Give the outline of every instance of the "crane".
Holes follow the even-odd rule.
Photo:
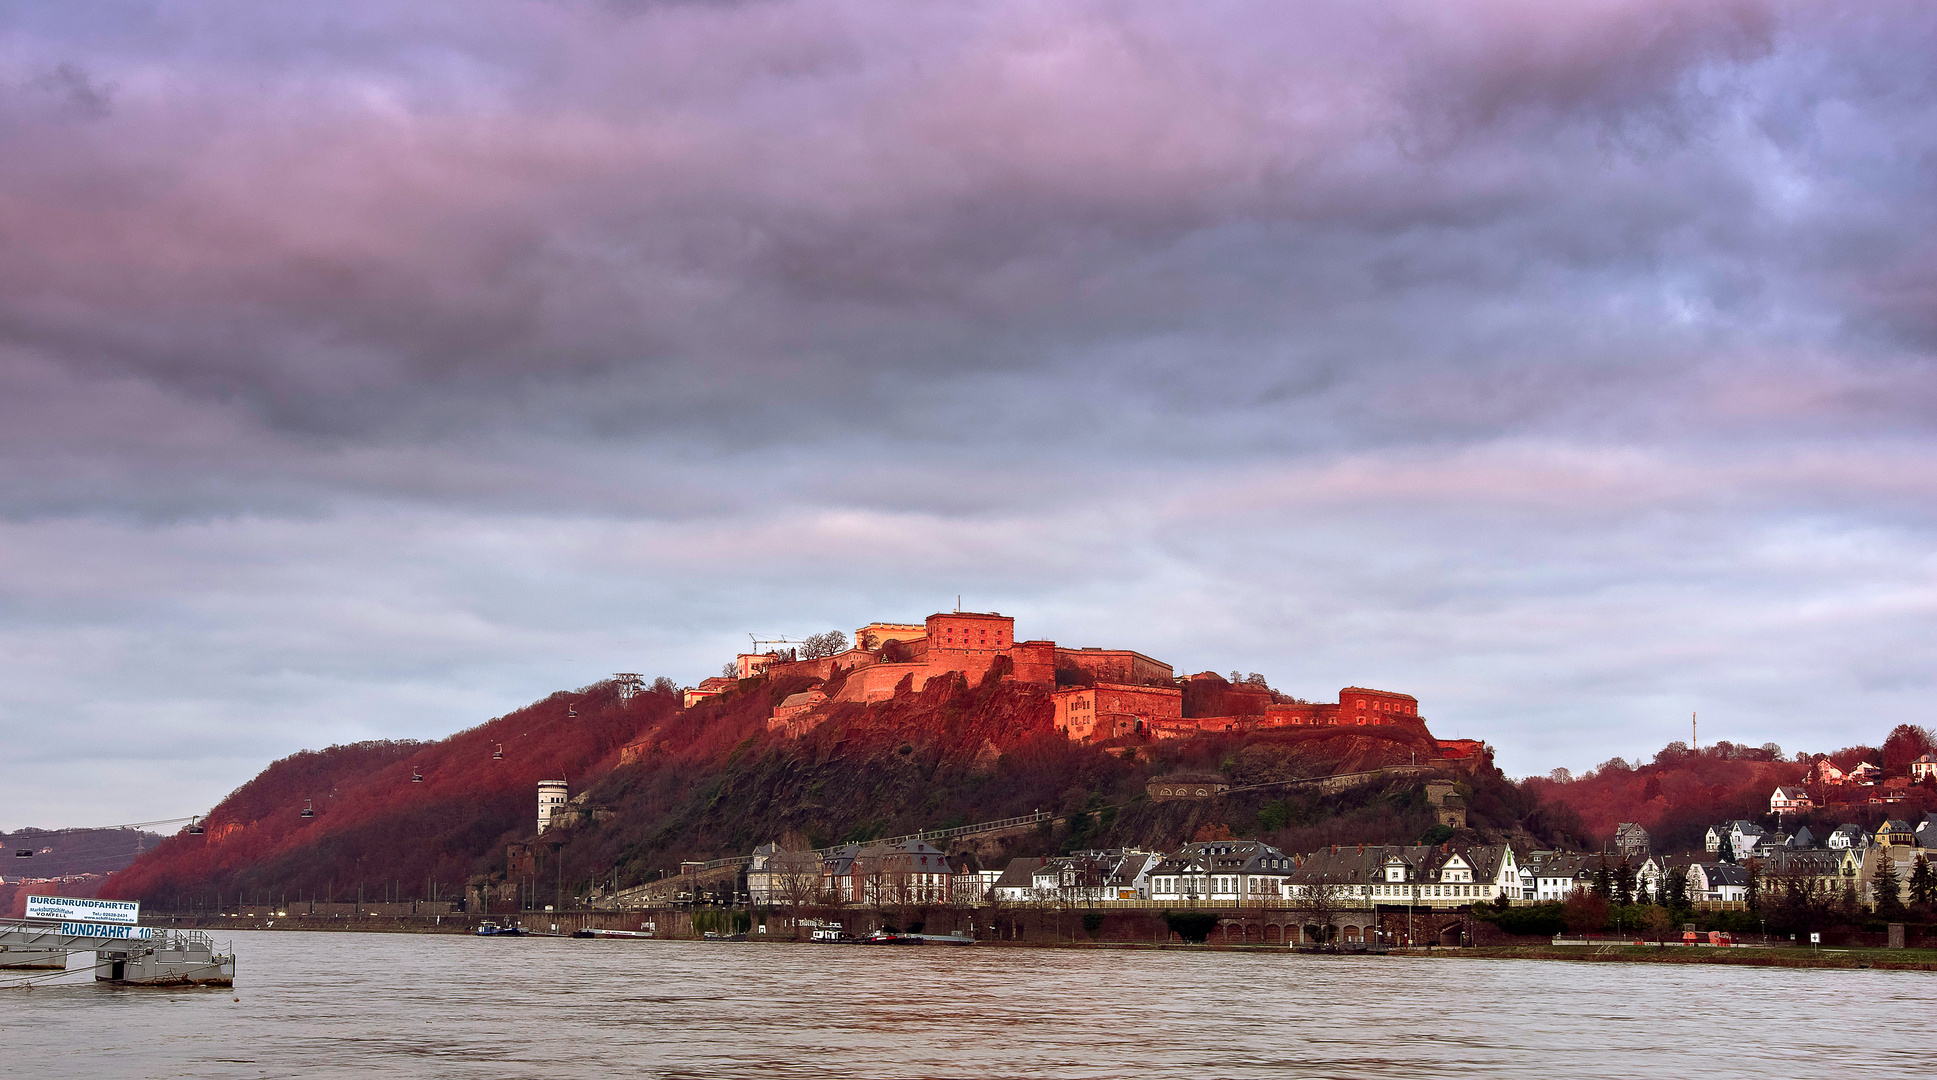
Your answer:
[[[773,645],[806,645],[804,641],[779,637],[772,639],[759,639],[754,634],[749,635],[755,653],[763,652],[762,646]]]

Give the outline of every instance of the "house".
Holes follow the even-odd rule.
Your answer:
[[[1529,864],[1533,872],[1535,895],[1531,898],[1543,902],[1565,901],[1577,889],[1591,886],[1593,876],[1592,861],[1595,856],[1576,853],[1554,852],[1538,852],[1529,857]]]
[[[1918,847],[1928,849],[1937,849],[1937,813],[1927,813],[1923,819],[1916,824],[1915,831],[1916,842]]]
[[[1105,849],[1078,852],[1048,860],[1032,872],[1032,898],[1040,901],[1077,902],[1141,899],[1148,886],[1147,873],[1163,861],[1160,854],[1132,849]]]
[[[1663,884],[1672,875],[1680,875],[1685,881],[1690,867],[1701,860],[1692,855],[1652,856],[1636,868],[1637,888],[1646,892],[1649,897],[1659,902],[1662,895]]]
[[[850,844],[833,849],[822,858],[823,890],[840,903],[885,904],[948,903],[953,876],[944,853],[919,840],[890,843]]]
[[[802,905],[820,899],[824,885],[822,857],[813,851],[790,852],[780,848],[776,843],[770,842],[755,849],[747,869],[747,890],[751,904],[759,906]]]
[[[1788,845],[1792,850],[1798,850],[1817,849],[1823,846],[1821,838],[1808,826],[1802,826],[1791,836]]]
[[[1883,770],[1875,764],[1867,761],[1861,763],[1849,770],[1848,777],[1852,782],[1863,785],[1874,785],[1882,778]]]
[[[1893,864],[1898,888],[1898,902],[1909,903],[1909,880],[1920,852],[1912,846],[1878,844],[1866,852],[1857,873],[1857,890],[1860,897],[1874,909],[1878,899],[1875,889],[1879,868],[1886,859]]]
[[[1152,865],[1147,871],[1147,895],[1151,900],[1180,902],[1281,900],[1286,894],[1285,885],[1297,868],[1297,861],[1283,851],[1257,840],[1223,840],[1190,843]]]
[[[1736,820],[1729,824],[1728,831],[1732,857],[1737,863],[1752,856],[1757,845],[1763,838],[1765,831],[1761,826],[1746,820]]]
[[[1151,873],[1149,881],[1149,898],[1154,901],[1182,903],[1192,905],[1211,898],[1211,885],[1208,859],[1199,852],[1187,849],[1161,860]]]
[[[951,892],[952,902],[958,905],[976,905],[985,902],[991,895],[994,887],[1003,874],[1000,870],[976,870],[962,869],[955,872],[951,881]]]
[[[1875,835],[1875,844],[1885,847],[1916,847],[1916,832],[1906,820],[1892,819],[1883,823],[1878,829]]]
[[[1828,758],[1824,757],[1813,762],[1809,771],[1805,778],[1805,783],[1831,786],[1843,783],[1849,778],[1845,772],[1833,764]]]
[[[1522,898],[1525,889],[1517,856],[1508,845],[1474,845],[1462,847],[1448,844],[1436,846],[1338,846],[1305,856],[1287,882],[1285,895],[1294,903],[1310,900],[1319,890],[1331,891],[1337,900],[1361,907],[1384,905],[1433,908],[1460,908],[1478,902]]]
[[[1033,899],[1034,873],[1047,860],[1033,857],[1013,858],[991,887],[989,896],[998,901],[1020,902]]]
[[[1825,842],[1827,848],[1833,850],[1855,850],[1859,852],[1872,844],[1870,834],[1861,826],[1851,823],[1844,823],[1831,832]]]
[[[1775,852],[1788,849],[1792,837],[1787,833],[1776,831],[1765,833],[1755,839],[1749,854],[1751,858],[1767,858]]]
[[[1762,865],[1763,891],[1771,895],[1788,892],[1801,896],[1827,897],[1836,895],[1842,885],[1845,852],[1791,848],[1773,853]]]
[[[1748,873],[1746,868],[1738,864],[1717,862],[1691,864],[1688,873],[1688,892],[1691,900],[1709,903],[1741,903],[1747,900]]]
[[[1812,800],[1804,788],[1797,786],[1777,786],[1770,799],[1770,810],[1779,816],[1791,813],[1805,812],[1813,806]]]
[[[1614,848],[1624,854],[1646,856],[1650,850],[1650,836],[1638,823],[1619,823],[1614,836]]]
[[[1913,782],[1921,783],[1925,781],[1937,782],[1937,754],[1924,754],[1909,764],[1909,775]]]

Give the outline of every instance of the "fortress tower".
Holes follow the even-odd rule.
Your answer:
[[[568,782],[562,779],[540,781],[537,786],[538,797],[537,830],[540,834],[547,829],[556,810],[567,802],[568,794]]]

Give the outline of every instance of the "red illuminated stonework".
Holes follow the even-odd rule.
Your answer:
[[[995,612],[957,612],[931,614],[923,624],[873,623],[857,632],[855,647],[833,656],[809,660],[769,658],[763,669],[768,678],[808,677],[814,684],[776,707],[768,729],[799,736],[819,724],[833,703],[885,701],[900,694],[921,692],[933,677],[958,674],[974,685],[998,671],[1001,680],[1040,686],[1050,691],[1056,729],[1073,741],[1097,744],[1125,738],[1176,738],[1206,733],[1291,728],[1405,727],[1426,733],[1416,697],[1364,687],[1344,687],[1335,703],[1281,703],[1266,686],[1231,682],[1211,671],[1177,679],[1168,664],[1131,649],[1061,647],[1051,640],[1016,640],[1014,618]],[[1440,743],[1442,757],[1458,760],[1481,752],[1462,743]]]

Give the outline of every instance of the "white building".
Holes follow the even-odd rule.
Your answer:
[[[547,829],[555,812],[568,801],[568,780],[542,780],[537,784],[538,797],[537,830],[540,834]]]

